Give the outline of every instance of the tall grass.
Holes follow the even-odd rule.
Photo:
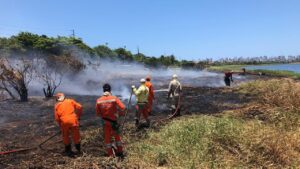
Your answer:
[[[252,102],[244,106],[244,109],[236,110],[236,114],[227,115],[223,114],[218,117],[201,115],[181,118],[174,121],[165,126],[158,132],[151,131],[147,138],[137,143],[130,146],[128,151],[130,152],[129,161],[150,168],[161,166],[169,168],[300,168],[300,86],[295,80],[287,79],[262,81],[264,80],[260,80],[241,85],[237,91],[241,93],[245,93],[254,98]],[[264,118],[240,118],[245,115],[250,111],[259,111]]]
[[[246,110],[242,110],[244,115],[245,114],[250,111],[257,111],[261,112],[260,118],[274,125],[279,128],[281,127],[285,129],[289,129],[292,130],[297,129],[300,125],[300,84],[293,80],[287,78],[283,79],[274,79],[266,81],[261,80],[253,81],[255,82],[246,83],[240,86],[239,91],[243,93],[247,93],[256,97],[254,104],[252,103],[251,107]]]
[[[173,122],[165,127],[159,132],[151,133],[148,138],[130,147],[128,151],[130,152],[129,161],[138,164],[144,168],[154,168],[160,166],[171,168],[262,168],[280,168],[299,167],[300,163],[299,159],[300,141],[299,132],[283,132],[272,127],[263,124],[256,120],[245,122],[231,118],[217,117],[202,116],[189,119],[183,119]]]

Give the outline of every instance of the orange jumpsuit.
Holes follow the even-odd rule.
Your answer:
[[[103,96],[98,99],[97,98],[96,107],[96,112],[97,116],[101,116],[101,117],[104,121],[104,139],[106,146],[106,150],[108,155],[111,156],[113,155],[112,148],[112,144],[111,140],[113,136],[114,138],[116,143],[117,149],[117,153],[122,153],[123,151],[121,140],[119,133],[117,120],[117,116],[120,115],[124,115],[125,106],[124,105],[116,96],[112,96],[109,92],[105,92]],[[122,111],[118,111],[119,108]]]
[[[61,128],[63,137],[63,141],[65,145],[69,145],[70,144],[70,140],[69,136],[70,132],[71,131],[73,138],[74,144],[79,144],[80,142],[79,123],[78,118],[79,120],[82,113],[82,106],[74,100],[70,99],[65,99],[64,101],[60,102],[58,102],[55,106],[55,120],[57,121]]]
[[[146,81],[145,86],[146,84],[146,88],[147,86],[149,90],[148,101],[148,113],[149,115],[152,111],[152,108],[154,96],[154,89],[152,83],[150,81]]]

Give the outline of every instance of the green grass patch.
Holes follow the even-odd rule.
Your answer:
[[[210,66],[208,69],[208,70],[213,71],[225,71],[229,70],[230,72],[230,70],[237,71],[241,71],[241,69],[247,66],[250,66],[248,65],[222,65],[220,66]]]
[[[265,75],[271,76],[282,77],[288,77],[298,79],[300,78],[300,73],[295,72],[291,71],[283,70],[268,70],[260,69],[252,70],[246,69],[247,72],[253,73],[257,73],[257,74],[261,73]],[[235,72],[242,72],[242,68],[244,68],[248,66],[253,66],[251,65],[223,65],[219,66],[210,66],[208,69],[208,70],[213,71],[223,72],[224,71],[229,71],[231,70]]]
[[[129,162],[138,164],[142,167],[151,168],[161,167],[172,168],[260,168],[281,168],[296,167],[300,165],[300,155],[299,151],[300,145],[300,134],[298,130],[290,131],[285,131],[275,126],[263,123],[259,120],[255,119],[249,120],[241,120],[231,117],[218,117],[201,115],[187,118],[183,118],[176,120],[165,126],[158,132],[149,132],[149,137],[138,142],[128,147],[129,157]],[[287,124],[289,122],[282,121]]]
[[[300,78],[300,73],[292,72],[294,71],[280,70],[269,70],[258,69],[254,70],[246,70],[249,71],[257,73],[261,72],[262,73],[266,75],[281,77],[288,77],[297,79]]]
[[[231,157],[224,155],[224,151],[235,151],[242,138],[240,136],[243,129],[241,121],[226,117],[220,118],[209,116],[195,116],[188,118],[183,118],[172,122],[168,125],[162,128],[160,132],[153,132],[149,134],[149,138],[137,144],[130,152],[132,152],[131,157],[138,161],[142,161],[146,163],[146,166],[152,165],[153,166],[168,166],[174,168],[192,168],[221,167],[226,166]]]

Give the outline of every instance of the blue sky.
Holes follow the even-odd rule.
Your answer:
[[[76,0],[0,0],[0,36],[10,36],[21,31],[25,31],[52,36],[62,35],[68,37],[71,33],[71,28],[75,30],[76,36],[81,37],[88,45],[93,46],[106,43],[113,48],[126,46],[126,48],[136,53],[138,45],[141,52],[151,56],[158,56],[162,54],[173,54],[180,59],[195,60],[209,58],[217,59],[222,57],[255,56],[300,55],[300,0],[294,0],[150,0]]]

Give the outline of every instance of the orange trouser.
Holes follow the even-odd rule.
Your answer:
[[[152,112],[153,98],[148,98],[148,115],[151,111]]]
[[[140,119],[141,113],[145,119],[148,119],[148,114],[149,116],[148,111],[148,103],[137,103],[136,107],[137,111],[137,119]]]
[[[80,139],[79,126],[74,126],[71,124],[62,124],[61,127],[63,137],[63,141],[65,145],[69,145],[70,143],[70,137],[69,139],[70,132],[70,130],[73,138],[74,144],[78,144],[80,143]]]
[[[104,127],[104,139],[106,146],[107,155],[110,156],[114,155],[113,154],[112,149],[112,137],[114,137],[116,143],[117,149],[117,153],[119,153],[123,152],[122,144],[121,142],[121,138],[119,134],[118,133],[118,129],[113,128],[112,122],[106,121],[105,120]]]

